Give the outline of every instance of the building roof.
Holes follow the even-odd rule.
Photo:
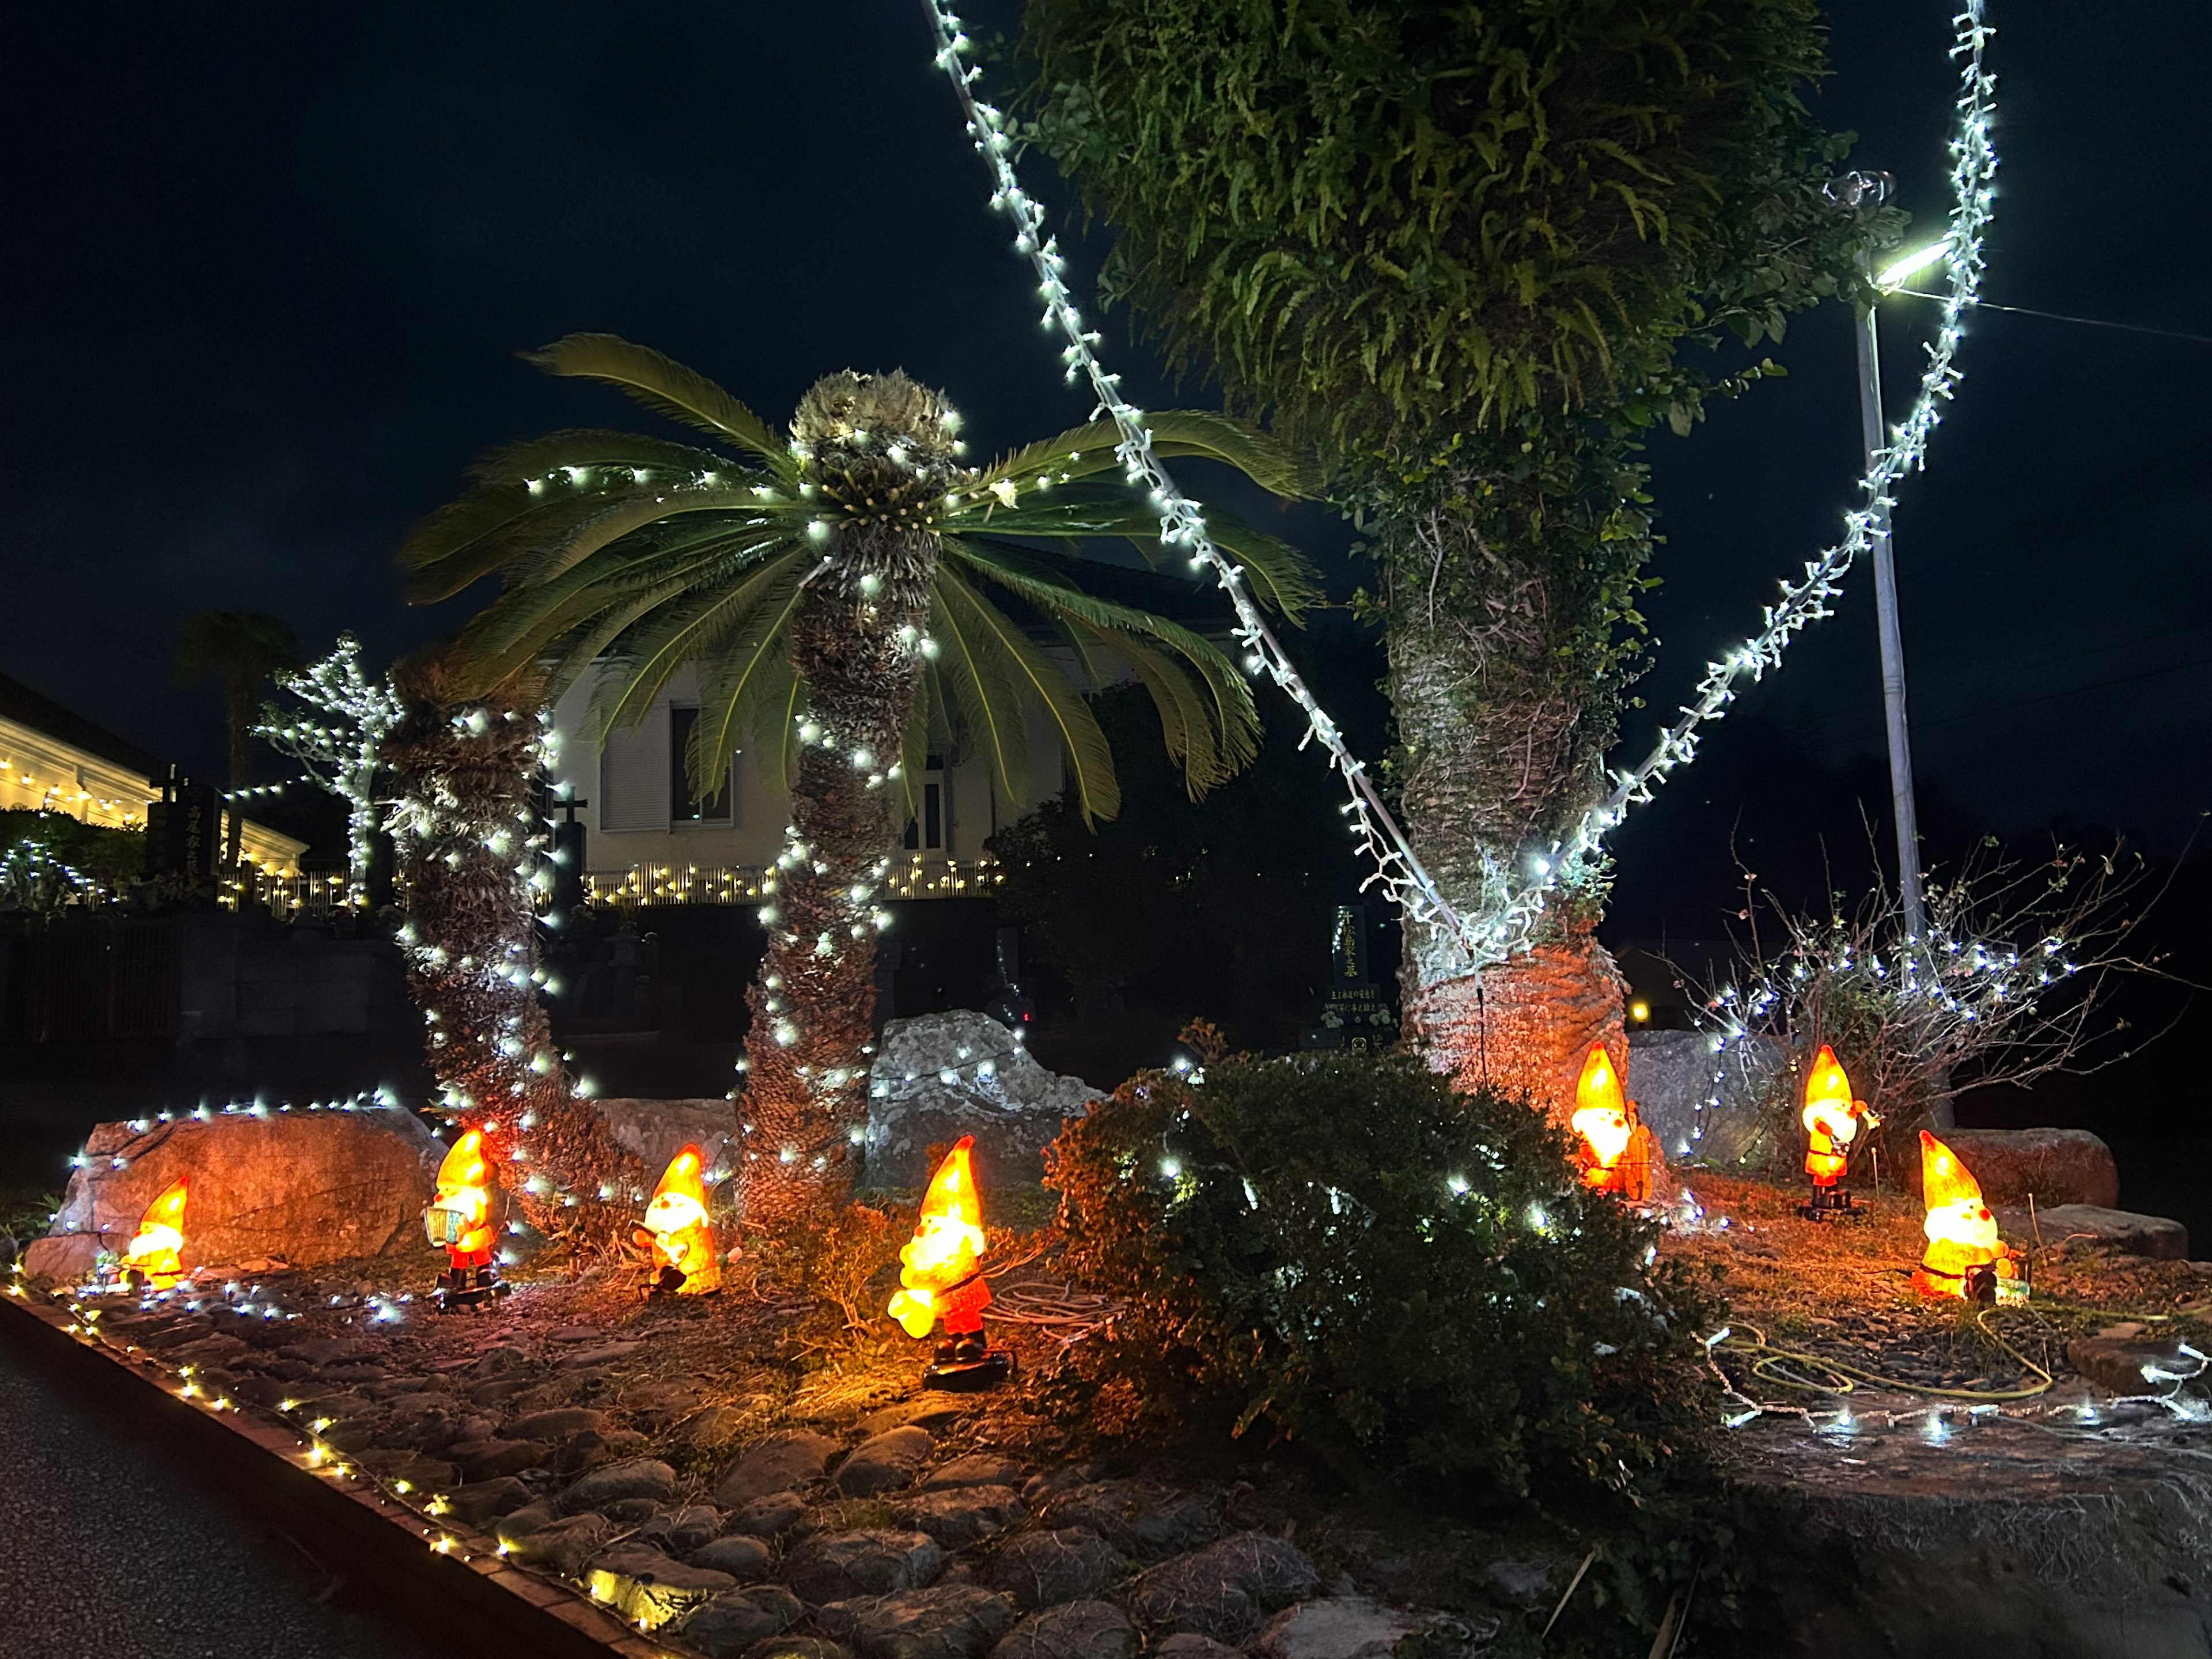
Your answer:
[[[149,751],[109,732],[12,678],[0,672],[0,719],[9,720],[156,781],[167,776],[170,765]]]

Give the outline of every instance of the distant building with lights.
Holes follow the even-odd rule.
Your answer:
[[[100,827],[143,829],[149,803],[160,798],[161,781],[171,771],[166,763],[9,677],[0,673],[0,809],[60,811]],[[241,830],[241,856],[268,875],[295,877],[307,844],[247,818]]]

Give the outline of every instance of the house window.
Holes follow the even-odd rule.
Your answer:
[[[701,712],[697,707],[671,706],[669,730],[669,815],[672,823],[712,822],[727,823],[732,815],[730,778],[726,774],[716,795],[703,802],[693,799],[686,757]]]
[[[907,828],[904,845],[909,850],[942,854],[945,850],[947,836],[944,763],[941,756],[927,756],[921,795],[914,817]]]

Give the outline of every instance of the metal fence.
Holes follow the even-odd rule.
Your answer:
[[[584,877],[586,902],[596,908],[635,905],[739,905],[762,902],[763,884],[772,872],[769,866],[716,866],[643,863],[622,872],[592,872]],[[914,857],[894,864],[885,883],[886,897],[900,899],[988,896],[1005,881],[1004,871],[996,860],[988,857],[967,860]]]

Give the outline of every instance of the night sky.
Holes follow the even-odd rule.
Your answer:
[[[0,668],[153,749],[214,773],[222,750],[214,687],[179,690],[169,669],[180,616],[202,605],[278,611],[317,649],[351,626],[380,662],[458,623],[470,600],[423,613],[403,606],[391,555],[411,522],[452,495],[479,450],[563,425],[631,422],[613,392],[544,378],[514,356],[574,329],[611,330],[672,353],[778,419],[819,373],[899,366],[948,390],[984,450],[1075,424],[1089,409],[1066,387],[930,52],[919,5],[656,3],[635,5],[15,8],[4,37],[5,379],[0,388],[0,538],[14,603]],[[1897,522],[1918,758],[1926,787],[1972,821],[2014,830],[2068,816],[2172,849],[2212,800],[2197,755],[2211,714],[2212,622],[2205,614],[2209,345],[1985,312],[1972,323],[1964,390]],[[1987,298],[2046,310],[2212,334],[2197,81],[2212,54],[2212,14],[2164,0],[2130,9],[1996,3],[2003,168]],[[1799,319],[1780,355],[1791,371],[1683,441],[1655,438],[1668,583],[1649,608],[1664,645],[1629,742],[1638,751],[1712,652],[1743,633],[1781,575],[1833,538],[1859,464],[1848,317],[1836,307]],[[1839,17],[1820,118],[1863,135],[1855,164],[1895,172],[1922,240],[1940,222],[1953,74],[1946,56],[1951,0],[1860,0]],[[1786,750],[1837,767],[1879,752],[1881,723],[1869,583],[1861,579],[1843,611],[1741,704]],[[1748,720],[1717,728],[1709,754],[1621,842],[1623,900],[1663,882],[1668,817],[1775,777],[1727,761]],[[1884,313],[1891,410],[1905,406],[1929,305],[1899,299]],[[1300,508],[1279,525],[1340,569],[1346,531],[1324,510]],[[1108,347],[1141,403],[1171,403],[1148,357],[1111,325]],[[1012,27],[1012,4],[973,8],[976,21]]]

